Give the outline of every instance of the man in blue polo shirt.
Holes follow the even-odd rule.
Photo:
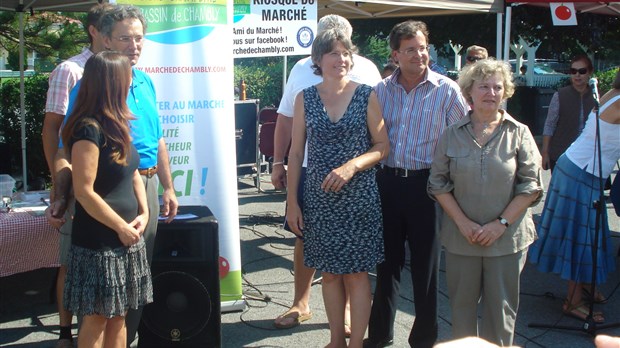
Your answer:
[[[160,214],[160,208],[157,191],[157,182],[154,177],[156,173],[164,190],[162,200],[161,215],[168,216],[167,221],[171,222],[177,212],[178,204],[172,181],[167,150],[157,110],[155,89],[151,80],[144,72],[134,68],[132,83],[127,99],[127,105],[137,119],[131,121],[132,138],[140,156],[139,170],[145,185],[150,218],[144,234],[149,262],[152,260],[157,223],[157,219]],[[121,52],[128,56],[133,66],[138,62],[144,41],[146,22],[141,12],[137,7],[129,5],[116,5],[101,18],[98,28],[106,49]],[[55,163],[56,173],[54,187],[57,197],[67,197],[71,185],[70,168],[65,151],[58,151]],[[141,308],[135,311],[130,310],[126,318],[127,332],[127,347],[134,340],[141,314]],[[66,118],[69,116],[78,93],[80,82],[70,93],[68,112]],[[58,206],[52,206],[49,216],[61,217],[64,208],[60,202]]]

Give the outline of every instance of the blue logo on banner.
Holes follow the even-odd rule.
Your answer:
[[[309,27],[305,26],[300,28],[297,34],[297,41],[300,46],[304,48],[310,47],[311,46],[314,39],[314,33]]]

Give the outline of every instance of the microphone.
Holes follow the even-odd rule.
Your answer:
[[[599,103],[599,97],[598,86],[598,82],[597,78],[590,78],[589,83],[590,89],[591,87],[593,97],[597,104]]]

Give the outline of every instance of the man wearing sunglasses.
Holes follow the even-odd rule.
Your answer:
[[[481,46],[473,45],[469,47],[468,47],[466,51],[466,60],[465,64],[468,65],[472,64],[479,60],[486,59],[488,58],[488,53],[487,49]]]
[[[570,69],[570,85],[559,89],[552,97],[549,107],[548,112],[543,131],[542,165],[544,169],[553,169],[557,160],[560,156],[577,137],[581,132],[587,119],[589,113],[595,105],[595,102],[588,83],[593,71],[593,66],[591,60],[585,55],[578,55],[571,60]]]

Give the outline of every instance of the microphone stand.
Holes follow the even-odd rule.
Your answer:
[[[620,327],[620,323],[597,323],[593,320],[594,308],[594,299],[596,292],[596,282],[598,262],[598,245],[602,227],[601,223],[603,216],[603,209],[606,209],[604,194],[604,181],[602,175],[602,166],[601,143],[600,132],[599,107],[598,92],[595,96],[595,105],[594,109],[595,113],[596,131],[595,139],[596,142],[595,147],[597,151],[597,158],[599,165],[598,171],[599,189],[599,195],[598,200],[593,202],[593,206],[596,210],[596,217],[594,235],[594,242],[592,246],[592,255],[593,259],[592,266],[592,274],[590,288],[589,290],[592,298],[589,305],[589,311],[587,317],[580,327],[563,325],[552,325],[536,323],[530,323],[527,327],[538,328],[545,328],[578,331],[583,331],[595,337],[598,330]]]

